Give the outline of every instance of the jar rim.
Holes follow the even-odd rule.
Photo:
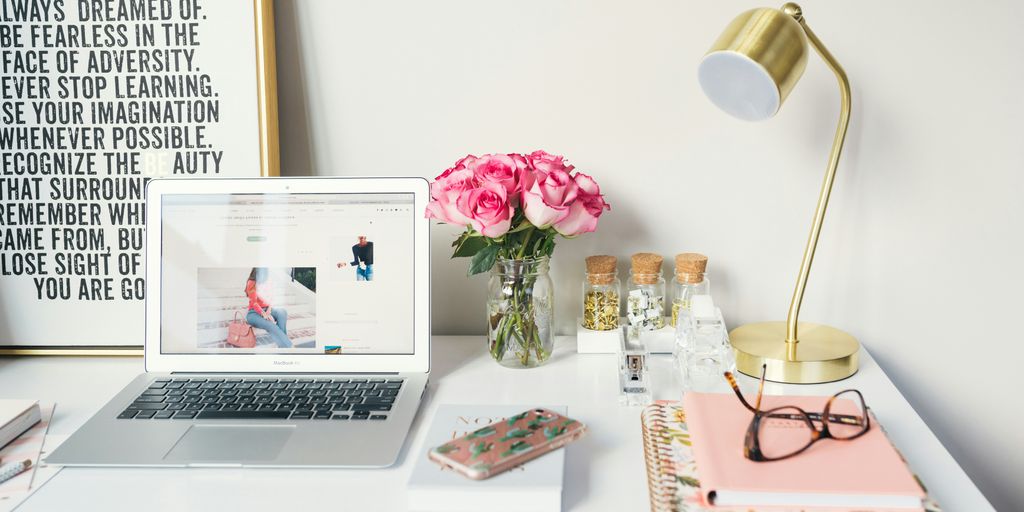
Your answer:
[[[494,265],[491,270],[494,274],[501,274],[522,275],[547,273],[549,265],[549,258],[546,256],[536,258],[510,259],[504,258],[500,258],[496,260]]]
[[[673,273],[677,280],[689,280],[690,277],[697,278],[695,282],[700,282],[704,280],[706,272],[677,272]]]
[[[534,258],[496,258],[495,262],[498,263],[515,263],[513,262],[532,263],[541,262],[550,260],[550,256],[542,256]]]

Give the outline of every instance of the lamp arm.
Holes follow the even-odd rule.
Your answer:
[[[851,109],[851,95],[850,86],[845,71],[808,26],[799,10],[790,13],[802,27],[811,44],[835,75],[838,81],[841,97],[841,108],[838,124],[829,158],[828,165],[800,268],[798,278],[787,316],[787,326],[786,343],[790,345],[790,353],[794,353],[798,337],[797,327],[800,309],[810,270],[818,241],[846,134],[849,122]]]

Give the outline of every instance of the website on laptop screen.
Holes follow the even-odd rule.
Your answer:
[[[413,321],[414,225],[413,194],[176,194],[162,196],[161,313],[161,351],[166,354],[250,354],[257,353],[318,354],[412,354],[414,350]]]

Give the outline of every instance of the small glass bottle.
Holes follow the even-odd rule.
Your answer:
[[[675,271],[671,286],[672,307],[671,312],[671,326],[676,327],[681,314],[686,314],[690,310],[692,297],[699,295],[710,295],[710,284],[705,275],[708,257],[698,253],[680,253],[675,258]]]
[[[586,276],[583,283],[582,292],[583,298],[582,327],[589,330],[600,331],[613,330],[619,328],[620,303],[620,289],[621,283],[617,274],[617,257],[605,255],[594,255],[586,258]]]
[[[661,272],[662,256],[651,253],[637,253],[632,256],[631,260],[632,266],[630,275],[626,314],[629,327],[628,336],[634,338],[638,338],[641,331],[657,330],[664,327],[665,301],[665,281]]]

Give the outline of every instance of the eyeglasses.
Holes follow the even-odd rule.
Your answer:
[[[858,390],[848,389],[835,394],[827,402],[822,413],[809,413],[796,406],[783,406],[764,411],[760,410],[767,365],[763,365],[757,397],[753,406],[746,401],[731,372],[725,372],[725,377],[742,404],[754,414],[745,436],[744,456],[752,461],[759,462],[782,460],[803,452],[816,442],[825,439],[848,441],[864,435],[870,428],[870,416],[862,395]],[[849,400],[858,408],[853,414],[832,414],[831,409],[838,398]]]

